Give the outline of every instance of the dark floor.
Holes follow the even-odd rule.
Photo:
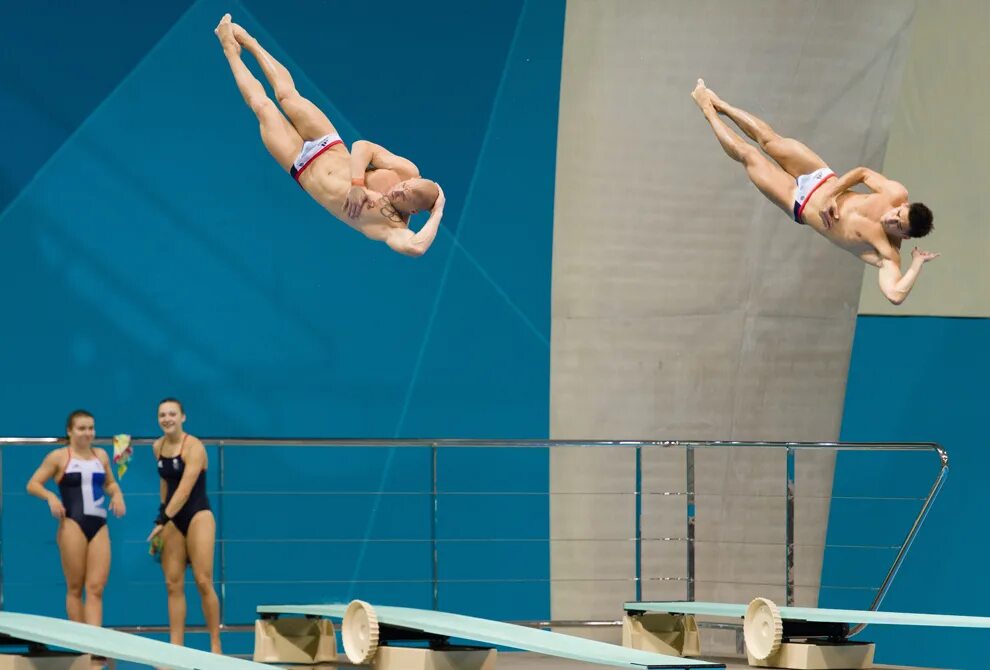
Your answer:
[[[584,670],[604,670],[613,667],[579,663],[565,659],[524,652],[499,653],[498,665],[499,670],[563,670],[567,668],[580,668]],[[743,658],[712,658],[707,660],[726,663],[726,670],[752,670]],[[923,669],[904,666],[875,665],[875,670],[937,670],[928,668]]]
[[[497,670],[616,670],[613,666],[591,664],[526,652],[499,652],[497,663]],[[746,663],[744,659],[736,658],[714,658],[706,660],[726,663],[726,670],[751,670],[751,666]],[[363,666],[355,666],[342,662],[339,666],[324,665],[318,666],[286,666],[299,670],[303,668],[317,670],[332,670],[338,667],[342,670],[350,670]],[[947,669],[921,668],[910,666],[875,665],[873,670],[949,670]]]

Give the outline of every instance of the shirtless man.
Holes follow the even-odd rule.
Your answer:
[[[277,61],[242,27],[231,22],[231,14],[226,14],[215,29],[239,90],[247,104],[257,116],[264,145],[283,169],[290,173],[307,193],[337,218],[374,240],[385,242],[393,251],[410,256],[422,256],[435,240],[446,200],[438,184],[420,177],[418,168],[407,159],[395,155],[378,145],[362,140],[354,142],[349,153],[326,114],[299,94],[287,69]],[[263,86],[240,59],[242,46],[255,57],[272,88],[281,110],[268,96]],[[409,229],[409,216],[429,209],[430,217],[417,234]]]
[[[886,298],[894,304],[902,303],[912,288],[925,262],[936,258],[940,254],[914,249],[909,269],[902,274],[900,248],[902,240],[926,236],[932,229],[932,212],[922,203],[910,203],[904,186],[864,167],[858,167],[837,178],[821,158],[800,142],[780,136],[765,122],[724,102],[699,79],[692,96],[704,114],[726,154],[744,165],[751,182],[772,202],[801,224],[808,225],[835,244],[879,269],[879,286]],[[768,154],[776,164],[730,129],[718,114],[727,116]],[[867,194],[852,192],[850,188],[862,182],[873,193]]]

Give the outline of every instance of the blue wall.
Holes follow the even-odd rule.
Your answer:
[[[547,437],[549,428],[549,347],[553,185],[564,0],[437,1],[418,8],[397,0],[377,7],[372,22],[361,3],[203,2],[64,9],[56,15],[24,4],[0,25],[5,150],[0,157],[0,279],[7,288],[1,341],[0,434],[58,435],[67,412],[80,405],[96,413],[98,433],[156,434],[155,404],[163,395],[179,395],[187,405],[188,430],[197,435]],[[259,602],[363,598],[429,607],[429,453],[425,450],[228,448],[221,505],[216,448],[211,446],[211,486],[226,541],[227,622],[246,622]],[[409,157],[444,186],[448,203],[441,233],[425,258],[408,260],[330,218],[268,157],[212,31],[227,10],[291,70],[301,93],[323,107],[348,143],[367,137]],[[490,496],[489,492],[547,493],[548,464],[545,452],[471,450],[440,453],[439,484],[443,495],[436,530],[441,543],[442,608],[504,618],[539,618],[549,614],[549,547],[548,504],[546,495]],[[23,484],[44,455],[38,448],[4,450],[4,608],[62,616],[64,610],[53,524],[42,502],[22,494]],[[106,596],[106,624],[166,622],[164,585],[143,541],[157,505],[154,465],[144,450],[123,480],[130,513],[111,523],[115,557]],[[197,597],[191,598],[188,620],[201,622]],[[278,538],[309,540],[282,547]],[[305,587],[277,582],[309,579]]]
[[[930,441],[942,444],[950,454],[950,476],[883,604],[882,610],[987,616],[990,586],[981,576],[985,570],[985,483],[990,464],[982,418],[986,403],[984,388],[990,375],[990,362],[984,352],[990,337],[990,320],[923,317],[859,317],[851,361],[841,439],[845,441]],[[935,667],[986,668],[986,631],[936,628],[920,630],[903,627],[870,627],[860,637],[877,642],[878,662]],[[837,464],[834,495],[876,495],[906,497],[926,493],[937,466],[934,457],[906,457],[898,454],[858,456],[842,452]],[[833,546],[847,543],[900,544],[919,506],[917,502],[891,501],[866,504],[833,500],[827,542]],[[831,547],[826,553],[822,584],[878,586],[893,557],[893,551],[858,551]],[[867,607],[873,593],[823,588],[820,604],[827,607]],[[924,644],[915,643],[923,634]]]

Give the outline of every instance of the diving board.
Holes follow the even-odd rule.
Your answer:
[[[379,641],[387,643],[392,640],[429,640],[436,650],[448,647],[450,638],[468,640],[485,645],[523,650],[585,662],[634,669],[649,669],[691,670],[695,668],[725,668],[724,664],[648,652],[592,640],[507,623],[431,610],[385,606],[371,606],[361,601],[353,601],[349,604],[259,606],[256,611],[265,618],[283,614],[343,619],[342,634],[348,658],[354,663],[367,662],[374,657]],[[480,661],[482,668],[493,667],[495,649],[486,649],[493,655]],[[395,653],[399,648],[382,647],[379,652]],[[380,657],[375,664],[381,666]]]
[[[768,599],[757,598],[747,604],[684,601],[628,602],[623,605],[626,613],[623,623],[623,644],[635,648],[652,648],[654,624],[658,622],[662,632],[674,621],[695,627],[694,616],[742,618],[747,656],[751,666],[789,668],[796,670],[826,670],[830,668],[872,668],[875,644],[850,640],[850,625],[904,625],[928,627],[990,628],[990,617],[928,614],[778,606]]]
[[[990,628],[990,617],[889,612],[865,610],[828,609],[782,606],[778,610],[782,619],[786,621],[794,621],[878,625],[900,625],[971,628]],[[624,609],[628,612],[656,612],[742,618],[746,615],[748,604],[730,604],[710,602],[672,601],[668,602],[627,602]]]
[[[91,625],[43,616],[9,612],[0,612],[0,632],[17,639],[135,663],[178,670],[273,670],[272,666],[206,652]]]

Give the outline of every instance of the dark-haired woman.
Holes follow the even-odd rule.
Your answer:
[[[163,436],[155,441],[153,447],[160,478],[161,507],[149,540],[161,537],[161,563],[167,587],[170,643],[183,645],[186,613],[184,585],[186,565],[191,565],[194,579],[200,595],[205,622],[209,631],[212,653],[222,653],[219,626],[219,603],[213,584],[213,573],[216,524],[206,492],[207,453],[202,441],[184,431],[185,414],[181,402],[171,397],[158,403],[158,420]]]
[[[105,503],[109,495],[109,508],[118,518],[126,512],[123,494],[112,473],[109,457],[103,449],[93,448],[95,425],[93,415],[84,410],[76,410],[69,415],[65,427],[68,446],[50,451],[27,483],[27,492],[47,501],[52,515],[59,521],[56,536],[66,583],[66,611],[70,620],[98,626],[102,624],[102,596],[108,578],[111,559],[111,548]],[[44,485],[53,478],[59,488],[59,496],[48,490]]]

